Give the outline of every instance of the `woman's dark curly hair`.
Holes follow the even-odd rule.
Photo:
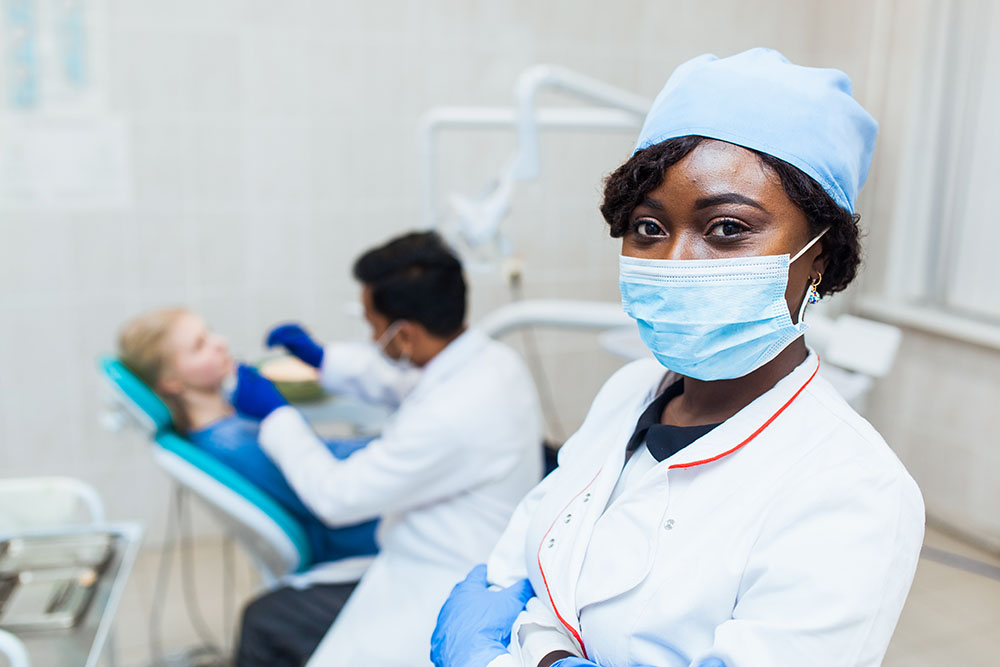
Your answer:
[[[818,234],[825,228],[830,227],[821,240],[827,263],[818,292],[822,296],[844,290],[855,277],[862,258],[858,221],[861,217],[840,207],[822,188],[817,182],[796,167],[773,156],[754,151],[764,163],[777,173],[790,200],[803,211],[814,234]],[[681,160],[705,139],[699,136],[686,136],[668,140],[636,152],[632,157],[607,177],[600,211],[609,225],[611,237],[622,237],[629,230],[631,213],[646,197],[663,182],[667,169]]]

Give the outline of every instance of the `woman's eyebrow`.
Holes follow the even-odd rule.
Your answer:
[[[765,207],[755,200],[740,194],[729,192],[701,198],[695,201],[694,208],[698,210],[724,204],[740,204],[754,207],[762,211],[767,212]]]
[[[658,200],[649,197],[645,197],[640,203],[639,206],[661,211],[665,209],[664,205]]]

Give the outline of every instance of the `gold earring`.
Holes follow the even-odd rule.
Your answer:
[[[821,299],[817,289],[822,280],[822,273],[818,273],[818,278],[810,279],[810,283],[807,300],[809,304],[813,304],[818,303]]]

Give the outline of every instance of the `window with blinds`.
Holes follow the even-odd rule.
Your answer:
[[[993,0],[939,0],[928,4],[927,35],[912,67],[917,77],[906,112],[907,126],[883,297],[867,298],[867,312],[991,345],[1000,346],[1000,3]]]

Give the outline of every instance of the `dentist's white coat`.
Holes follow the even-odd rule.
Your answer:
[[[383,359],[372,345],[332,345],[325,349],[322,382],[329,390],[350,392],[398,408],[378,439],[342,462],[332,457],[297,411],[289,407],[278,409],[262,422],[259,441],[305,504],[331,527],[382,517],[377,537],[381,550],[308,664],[315,666],[411,667],[429,664],[430,637],[439,609],[453,586],[476,564],[485,561],[520,499],[540,480],[542,463],[540,407],[530,375],[515,351],[471,328],[453,341],[418,373],[403,373]]]
[[[642,411],[675,377],[653,361],[638,361],[623,368],[604,385],[580,430],[563,446],[559,468],[524,499],[488,562],[490,582],[507,585],[527,575],[537,593],[515,624],[509,653],[494,660],[489,667],[534,666],[550,651],[565,650],[594,660],[603,667],[696,665],[714,655],[729,667],[872,666],[880,664],[914,575],[923,535],[923,505],[919,489],[877,432],[848,406],[823,379],[814,375],[820,360],[813,354],[768,392],[714,430],[634,480],[610,506],[606,506],[624,465],[625,446]]]

